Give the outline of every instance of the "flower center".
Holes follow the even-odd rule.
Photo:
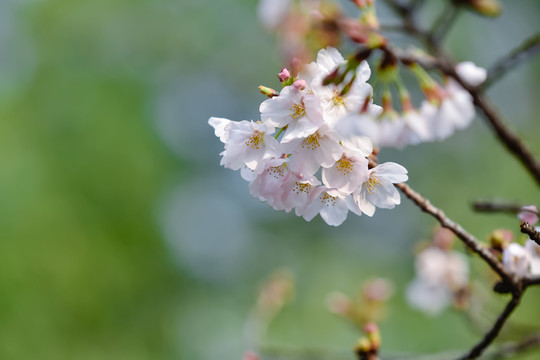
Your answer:
[[[279,166],[269,168],[266,170],[268,174],[272,176],[276,179],[279,179],[284,177],[285,167],[287,166],[285,163]]]
[[[332,99],[334,106],[344,106],[345,104],[345,99],[344,97],[340,95],[338,90],[336,90]]]
[[[302,183],[296,182],[294,187],[293,190],[296,194],[304,193],[308,195],[311,190],[312,186],[308,183]]]
[[[294,119],[305,115],[305,106],[302,102],[301,104],[294,104],[291,106],[289,115]]]
[[[302,146],[302,148],[306,148],[309,150],[316,150],[320,145],[319,139],[320,139],[318,132],[315,132],[315,133],[311,135],[304,139]]]
[[[379,178],[374,175],[371,174],[367,182],[367,190],[369,194],[378,192],[377,191],[377,186],[378,188],[381,184],[381,182]]]
[[[335,206],[336,201],[336,197],[332,196],[325,192],[320,197],[321,202],[325,205],[328,206]]]
[[[341,159],[336,162],[336,169],[344,175],[348,175],[352,170],[354,167],[354,163],[350,160],[345,157],[342,157]]]
[[[264,142],[263,137],[264,133],[255,130],[253,134],[245,141],[246,146],[256,149],[259,149],[261,144]]]

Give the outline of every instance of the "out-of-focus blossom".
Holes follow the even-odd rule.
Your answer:
[[[503,250],[502,259],[503,266],[509,271],[519,276],[525,276],[529,274],[531,265],[531,255],[529,251],[518,243],[511,243]]]
[[[455,69],[460,78],[468,84],[472,86],[477,86],[484,82],[487,77],[487,73],[486,69],[479,67],[470,61],[464,61],[466,62],[461,62],[456,65]]]
[[[468,286],[469,266],[464,256],[457,252],[449,250],[445,250],[432,246],[419,253],[416,260],[416,276],[407,289],[407,300],[413,307],[432,315],[437,315],[454,300],[455,295]]]
[[[528,206],[526,206],[522,207],[522,211],[518,213],[518,217],[522,222],[526,222],[530,224],[531,225],[535,225],[538,221],[539,219],[537,213],[538,215],[538,210],[536,206],[532,205]]]
[[[539,245],[534,241],[530,239],[528,239],[525,243],[524,248],[529,252],[530,256],[530,274],[534,276],[536,276],[540,275],[540,245]]]

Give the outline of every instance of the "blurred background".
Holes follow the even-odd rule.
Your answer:
[[[492,280],[484,264],[471,257],[475,287],[487,300],[479,329],[461,312],[451,309],[433,318],[408,307],[403,292],[414,275],[414,255],[417,244],[430,238],[435,222],[406,201],[393,211],[378,210],[373,218],[352,216],[339,228],[328,227],[319,217],[308,223],[292,214],[279,213],[251,197],[239,173],[218,166],[222,145],[206,122],[211,115],[238,120],[258,118],[258,105],[264,98],[256,88],[260,84],[278,88],[276,76],[282,65],[275,40],[256,20],[256,0],[93,0],[0,0],[0,313],[0,359],[239,359],[249,346],[244,339],[245,324],[263,281],[278,268],[288,269],[295,281],[295,296],[270,325],[262,343],[273,359],[354,359],[350,350],[360,335],[352,325],[328,311],[325,300],[332,290],[354,296],[366,280],[384,276],[396,287],[380,325],[386,354],[410,354],[464,349],[476,342],[507,298],[488,294]],[[470,205],[474,199],[505,199],[516,203],[540,205],[537,185],[496,141],[487,124],[479,118],[469,130],[460,132],[444,142],[381,152],[381,159],[399,162],[409,170],[410,184],[482,240],[495,228],[507,227],[518,233],[518,221],[514,216],[473,214]],[[472,60],[484,68],[539,29],[540,5],[536,0],[503,1],[504,14],[495,20],[462,13],[445,44],[457,60]],[[540,81],[540,61],[536,58],[518,67],[490,89],[489,94],[509,123],[540,157],[538,85]],[[540,289],[530,289],[502,339],[519,338],[522,330],[540,328]],[[430,24],[442,7],[440,1],[432,1],[421,15],[422,23]],[[392,13],[381,4],[379,16],[392,24]]]

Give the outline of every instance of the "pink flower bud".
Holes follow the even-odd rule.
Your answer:
[[[289,71],[285,68],[284,67],[278,75],[277,75],[281,83],[282,82],[289,80],[291,75]]]
[[[298,90],[302,90],[306,88],[307,85],[305,80],[301,79],[295,81],[293,81],[295,82],[291,85]]]

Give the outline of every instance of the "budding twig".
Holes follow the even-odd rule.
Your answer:
[[[401,191],[419,207],[424,211],[436,218],[442,226],[450,230],[471,250],[482,258],[502,279],[513,287],[517,288],[519,287],[513,277],[502,265],[499,260],[472,235],[467,232],[464,228],[447,217],[442,210],[432,205],[430,201],[415,191],[405,183],[395,184]]]
[[[509,71],[517,66],[521,62],[525,61],[540,51],[540,33],[537,33],[524,41],[518,46],[496,62],[488,72],[487,80],[482,84],[482,88],[486,89],[497,81]]]
[[[458,358],[458,360],[462,360],[473,359],[479,357],[483,352],[493,341],[498,335],[503,326],[516,307],[519,305],[522,294],[521,292],[513,294],[512,298],[501,313],[492,327],[484,336],[484,338],[477,344],[466,354]]]
[[[529,235],[529,237],[539,245],[540,245],[540,232],[538,231],[532,226],[526,222],[523,222],[520,227],[522,233]]]

